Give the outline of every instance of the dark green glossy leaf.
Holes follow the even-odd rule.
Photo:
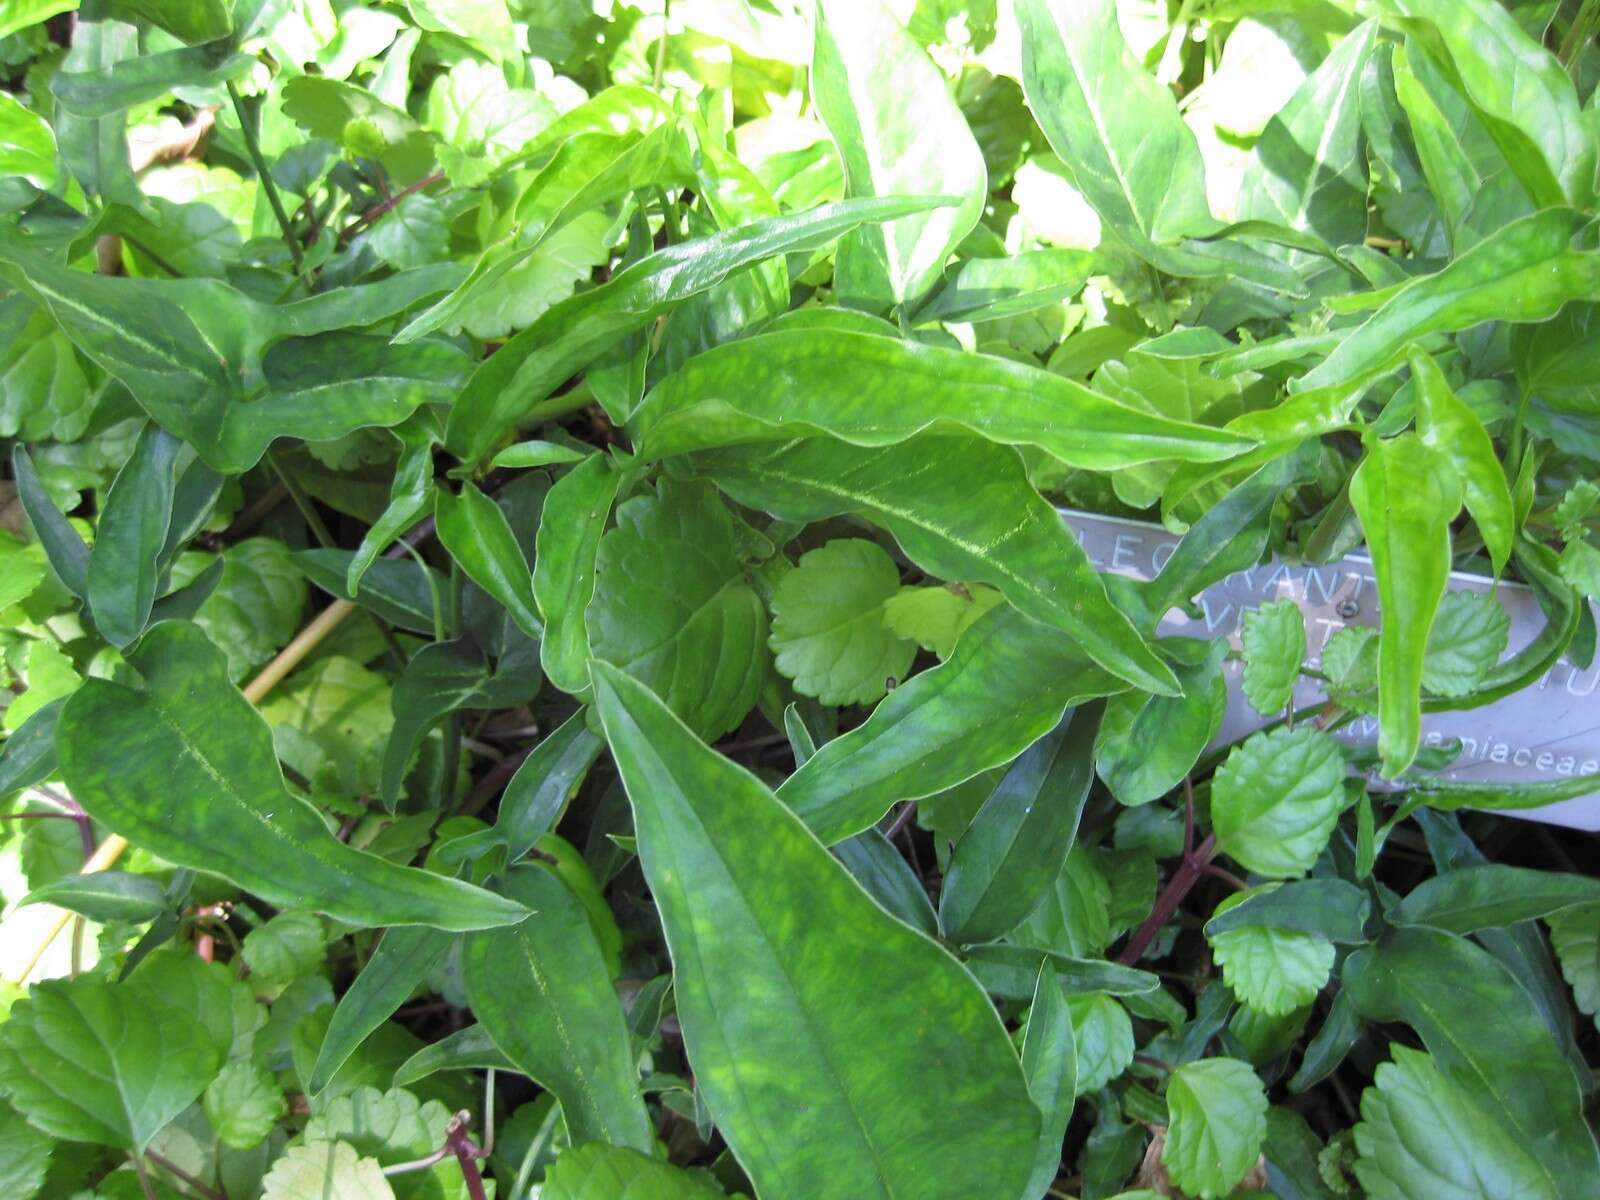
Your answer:
[[[543,626],[534,607],[532,578],[527,559],[502,509],[470,482],[463,484],[459,495],[441,489],[436,498],[437,536],[465,573],[508,611],[518,627],[530,638],[540,638]]]
[[[429,925],[451,929],[476,929],[520,920],[522,906],[460,882],[395,864],[337,841],[318,810],[286,789],[267,725],[229,680],[224,657],[194,625],[170,621],[148,632],[128,661],[143,676],[143,691],[102,679],[87,680],[61,714],[58,737],[63,774],[73,795],[98,821],[172,863],[223,876],[274,904],[311,909],[359,925]]]
[[[583,711],[579,711],[541,741],[517,771],[501,797],[495,826],[449,842],[440,848],[440,859],[449,865],[472,860],[498,847],[505,849],[507,861],[515,861],[528,852],[543,835],[553,829],[572,795],[603,747],[603,741],[588,729]]]
[[[1350,501],[1362,523],[1377,579],[1383,624],[1379,647],[1379,746],[1384,776],[1394,779],[1413,761],[1420,742],[1421,692],[1427,637],[1446,587],[1451,564],[1451,524],[1460,508],[1459,486],[1432,449],[1410,434],[1395,439],[1374,441],[1349,484]]]
[[[1037,446],[1067,465],[1090,470],[1107,470],[1165,459],[1206,462],[1228,459],[1253,447],[1248,438],[1135,409],[1060,376],[1006,359],[844,330],[792,329],[742,339],[699,355],[652,389],[628,424],[641,454],[652,458],[729,444],[827,434],[858,446],[888,446],[927,430],[957,428],[1001,444]],[[894,402],[908,390],[919,399],[915,406]]]
[[[1269,889],[1255,889],[1244,901],[1212,917],[1204,926],[1207,937],[1252,925],[1288,929],[1316,935],[1337,943],[1353,944],[1367,942],[1364,929],[1370,909],[1370,900],[1360,888],[1339,879],[1310,879],[1286,883]]]
[[[536,540],[536,554],[532,580],[535,599],[546,624],[541,646],[541,665],[552,684],[571,695],[588,688],[587,662],[591,653],[584,614],[594,593],[596,554],[621,482],[621,475],[605,455],[593,455],[555,482],[546,499]]]
[[[446,447],[470,465],[489,459],[516,422],[537,419],[539,405],[560,385],[630,333],[644,329],[686,299],[715,287],[730,275],[775,255],[818,247],[865,222],[886,220],[928,209],[943,202],[920,199],[872,199],[825,206],[802,215],[773,218],[665,248],[613,276],[607,283],[555,305],[478,367],[452,406],[446,432]]]
[[[520,1069],[495,1044],[481,1024],[472,1024],[419,1049],[396,1069],[393,1083],[398,1087],[408,1087],[435,1073],[447,1070],[485,1070],[516,1071]]]
[[[594,664],[596,702],[634,810],[641,859],[673,953],[677,1009],[697,1083],[714,1118],[760,1191],[818,1197],[1018,1195],[1031,1169],[1041,1123],[1016,1057],[990,1003],[966,972],[937,944],[887,915],[758,780],[708,749],[639,683],[613,668]],[[777,1073],[762,1064],[784,1062]],[[940,1088],[924,1085],[936,1073]]]
[[[1221,670],[1227,644],[1222,639],[1209,644],[1195,639],[1166,639],[1164,646],[1175,660],[1174,670],[1184,691],[1180,696],[1154,696],[1138,691],[1125,692],[1109,699],[1094,754],[1096,772],[1120,803],[1131,806],[1151,802],[1181,784],[1220,728],[1227,703],[1227,685]]]
[[[938,921],[924,885],[899,851],[882,833],[875,829],[868,829],[833,846],[832,851],[866,892],[894,916],[931,937],[938,937]]]
[[[56,728],[67,697],[61,697],[42,706],[33,713],[0,744],[0,798],[46,780],[57,769]]]
[[[655,1138],[639,1089],[636,1066],[617,996],[583,906],[556,874],[538,865],[514,867],[505,877],[506,892],[535,913],[520,925],[468,936],[462,960],[471,1009],[495,1043],[515,1065],[556,1095],[574,1142],[601,1141],[650,1152]]]
[[[1073,843],[1094,775],[1094,747],[1103,707],[1093,703],[1069,712],[1060,725],[1024,752],[1009,769],[953,850],[941,890],[939,916],[945,936],[956,942],[970,944],[996,940],[1022,922],[1043,899]]]
[[[150,877],[119,871],[106,871],[68,876],[31,891],[21,904],[50,903],[101,922],[117,920],[140,923],[152,920],[168,907],[161,884]]]
[[[590,1143],[563,1151],[547,1171],[539,1192],[540,1200],[719,1200],[725,1194],[700,1173],[691,1173],[631,1148]]]
[[[55,75],[49,87],[61,107],[81,117],[100,118],[166,95],[175,88],[209,88],[244,75],[255,61],[251,56],[232,52],[234,48],[225,40],[201,46],[190,46],[117,61],[100,70],[62,72]]]
[[[1297,1093],[1305,1092],[1323,1081],[1340,1066],[1360,1038],[1363,1028],[1362,1022],[1348,993],[1341,990],[1335,996],[1321,1027],[1305,1048],[1299,1068],[1289,1082],[1290,1090]]]
[[[396,1012],[448,953],[456,938],[444,931],[422,927],[395,927],[386,931],[362,969],[339,1002],[328,1025],[306,1084],[313,1095],[323,1091],[365,1040]]]
[[[1023,614],[1067,633],[1103,668],[1150,691],[1173,695],[1180,689],[1171,672],[1106,595],[1104,585],[1059,515],[1032,489],[1015,451],[973,438],[924,435],[889,447],[864,449],[826,438],[705,452],[695,457],[696,468],[741,503],[787,519],[812,521],[852,512],[886,527],[912,561],[939,578],[993,583]]]
[[[143,632],[155,599],[160,573],[159,557],[167,539],[176,488],[176,460],[183,443],[153,424],[147,424],[107,495],[87,569],[88,598],[97,628],[115,645],[124,648]]]
[[[1040,968],[1047,965],[1068,997],[1102,992],[1110,996],[1148,995],[1160,987],[1159,976],[1102,959],[1082,959],[1031,947],[998,943],[967,948],[964,955],[969,968],[986,990],[1004,998],[1021,1001],[1032,998]]]
[[[1371,949],[1358,951],[1345,962],[1343,981],[1359,1012],[1370,1021],[1403,1021],[1418,1033],[1444,1077],[1481,1096],[1493,1121],[1534,1157],[1553,1195],[1575,1199],[1592,1195],[1600,1185],[1600,1153],[1583,1115],[1580,1094],[1558,1046],[1514,977],[1489,955],[1461,937],[1416,926],[1393,931]]]
[[[1021,1056],[1031,1096],[1043,1115],[1043,1126],[1030,1178],[1020,1200],[1043,1200],[1061,1167],[1063,1141],[1076,1099],[1077,1081],[1076,1045],[1069,1004],[1047,962],[1040,973],[1030,1007]]]
[[[11,460],[19,498],[52,567],[68,590],[80,598],[88,597],[87,572],[90,550],[83,540],[50,498],[25,447],[20,444],[13,447]]]
[[[470,706],[489,682],[489,666],[481,651],[467,639],[428,644],[416,653],[396,681],[390,698],[395,722],[384,752],[380,792],[385,807],[394,812],[406,771],[422,739],[444,717],[460,708]]]
[[[448,593],[448,583],[434,569],[407,559],[379,559],[362,571],[354,593],[350,590],[349,577],[355,565],[356,553],[339,549],[315,548],[293,552],[291,559],[312,583],[339,599],[354,600],[383,620],[401,628],[428,635],[435,632],[435,595],[442,601]]]
[[[1546,917],[1577,906],[1600,903],[1600,881],[1581,875],[1487,863],[1459,868],[1424,881],[1411,891],[1388,915],[1395,924],[1424,925],[1460,935]]]
[[[872,826],[896,801],[932,796],[1012,759],[1057,725],[1068,706],[1121,690],[1122,685],[1093,664],[1060,635],[1003,606],[985,615],[962,636],[948,662],[918,675],[892,692],[860,727],[827,743],[780,787],[779,795],[827,845]]]

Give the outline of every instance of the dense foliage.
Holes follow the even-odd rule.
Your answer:
[[[1488,706],[1594,657],[1600,573],[1600,3],[1589,0],[167,0],[0,0],[0,432],[11,444],[0,545],[4,954],[10,984],[0,1039],[0,1188],[8,1198],[321,1200],[864,1200],[1277,1196],[1285,1200],[1593,1200],[1600,1180],[1591,1112],[1600,1053],[1600,883],[1590,842],[1496,813],[1600,791],[1593,763],[1560,762],[1540,784],[1461,784],[1449,772],[1462,744],[1424,737],[1424,714]],[[1247,613],[1237,638],[1169,635],[1200,592],[1268,558],[1330,564],[1366,543],[1383,623],[1312,629],[1290,599]],[[1177,548],[1147,580],[1100,570],[1056,507],[1160,521]],[[1495,591],[1446,591],[1453,568],[1531,587],[1543,625],[1520,643]],[[1231,685],[1257,728],[1219,740]]]

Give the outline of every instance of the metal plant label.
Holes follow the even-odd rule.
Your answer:
[[[1543,782],[1600,771],[1600,704],[1596,700],[1600,658],[1582,669],[1564,657],[1534,686],[1484,707],[1423,715],[1423,745],[1438,746],[1458,738],[1463,749],[1446,776],[1459,781],[1520,783]],[[1356,554],[1320,567],[1286,563],[1276,558],[1230,576],[1197,597],[1197,617],[1174,608],[1158,628],[1161,635],[1228,639],[1237,649],[1243,614],[1265,603],[1290,598],[1304,610],[1310,666],[1317,667],[1327,638],[1346,625],[1378,625],[1380,620],[1373,567],[1366,555]],[[1098,569],[1147,580],[1155,576],[1176,548],[1179,539],[1158,525],[1063,509],[1063,514]],[[1512,619],[1508,655],[1527,645],[1541,630],[1544,618],[1530,587],[1502,581],[1495,595]],[[1600,830],[1599,792],[1536,810],[1509,811],[1508,815],[1587,830]],[[1268,721],[1247,704],[1240,686],[1240,661],[1228,661],[1229,704],[1217,742],[1232,742]],[[1340,739],[1355,744],[1374,744],[1378,730],[1376,717],[1360,717],[1337,732]],[[1450,579],[1450,590],[1490,592],[1492,580],[1455,571]],[[1294,696],[1296,708],[1315,703],[1323,697],[1315,680],[1303,677]]]

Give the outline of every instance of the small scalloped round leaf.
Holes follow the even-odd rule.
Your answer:
[[[895,634],[885,622],[885,604],[900,591],[899,572],[890,555],[874,542],[862,539],[835,539],[801,556],[797,567],[782,577],[771,600],[773,620],[769,641],[779,672],[792,680],[797,691],[831,705],[874,703],[907,674],[918,647],[914,641]]]
[[[1241,637],[1245,661],[1242,678],[1243,690],[1252,707],[1264,714],[1276,713],[1289,705],[1306,651],[1306,637],[1303,612],[1293,600],[1279,600],[1244,614]]]
[[[1423,667],[1423,687],[1427,692],[1446,697],[1465,696],[1474,690],[1497,663],[1509,640],[1510,618],[1504,607],[1489,595],[1466,592],[1451,592],[1443,598],[1430,632]]]
[[[1284,1016],[1311,1002],[1327,981],[1335,958],[1335,948],[1331,942],[1316,935],[1276,927],[1252,925],[1225,931],[1211,936],[1213,956],[1222,967],[1225,982],[1246,1006],[1269,1016]],[[1254,892],[1242,892],[1228,897],[1217,908],[1215,916],[1237,905]]]
[[[1326,732],[1304,726],[1256,734],[1234,748],[1214,777],[1211,798],[1213,827],[1222,851],[1251,870],[1271,877],[1298,877],[1310,869],[1325,846],[1345,802],[1345,765],[1338,743]]]
[[[1167,1094],[1170,1121],[1161,1160],[1173,1182],[1186,1194],[1205,1200],[1229,1196],[1259,1158],[1266,1131],[1267,1098],[1260,1079],[1248,1064],[1232,1058],[1210,1058],[1184,1064],[1173,1072]]]

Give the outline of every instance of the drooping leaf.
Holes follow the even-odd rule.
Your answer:
[[[769,641],[778,671],[793,681],[797,691],[827,704],[874,703],[906,674],[916,651],[916,644],[897,636],[885,625],[884,603],[899,591],[899,572],[892,559],[877,544],[861,539],[836,539],[803,555],[797,566],[780,580],[771,601],[773,623]]]
[[[537,865],[515,867],[505,877],[505,891],[535,913],[520,925],[469,936],[462,962],[471,1009],[495,1043],[515,1065],[557,1095],[574,1141],[600,1141],[650,1152],[654,1134],[638,1088],[637,1073],[617,997],[582,904],[553,872]]]
[[[360,925],[434,925],[455,930],[512,923],[524,916],[522,906],[461,882],[396,865],[339,842],[310,803],[290,793],[285,786],[268,727],[228,679],[224,658],[194,625],[168,621],[147,634],[129,660],[143,677],[143,691],[102,679],[89,680],[62,713],[58,734],[63,773],[75,797],[100,821],[168,861],[223,876],[273,903],[310,908]]]
[[[1022,1063],[1031,1094],[1044,1119],[1031,1176],[1020,1200],[1042,1200],[1059,1171],[1062,1157],[1062,1142],[1076,1101],[1078,1078],[1076,1047],[1070,1005],[1048,964],[1041,970],[1032,999],[1022,1049]]]
[[[888,1196],[909,1190],[1018,1195],[1031,1170],[1040,1124],[1019,1064],[986,996],[938,945],[885,914],[757,779],[710,751],[637,681],[602,663],[594,664],[596,701],[634,809],[642,859],[674,956],[677,1008],[698,1084],[715,1119],[758,1188],[839,1197]],[[919,1085],[929,1070],[942,1080],[937,1094]],[[894,997],[915,993],[915,1010],[904,1010]],[[780,1057],[787,1065],[776,1074],[759,1066]]]
[[[832,135],[844,167],[847,195],[861,197],[908,195],[951,195],[959,204],[847,233],[839,249],[835,284],[845,305],[873,310],[918,301],[938,279],[950,253],[978,222],[988,186],[983,155],[941,73],[881,0],[823,0],[817,5],[811,87],[816,109]]]
[[[1373,442],[1349,485],[1350,501],[1362,524],[1377,579],[1383,627],[1379,645],[1379,746],[1384,776],[1394,778],[1412,762],[1419,744],[1424,651],[1450,572],[1450,525],[1460,507],[1458,485],[1435,452],[1410,434]]]

